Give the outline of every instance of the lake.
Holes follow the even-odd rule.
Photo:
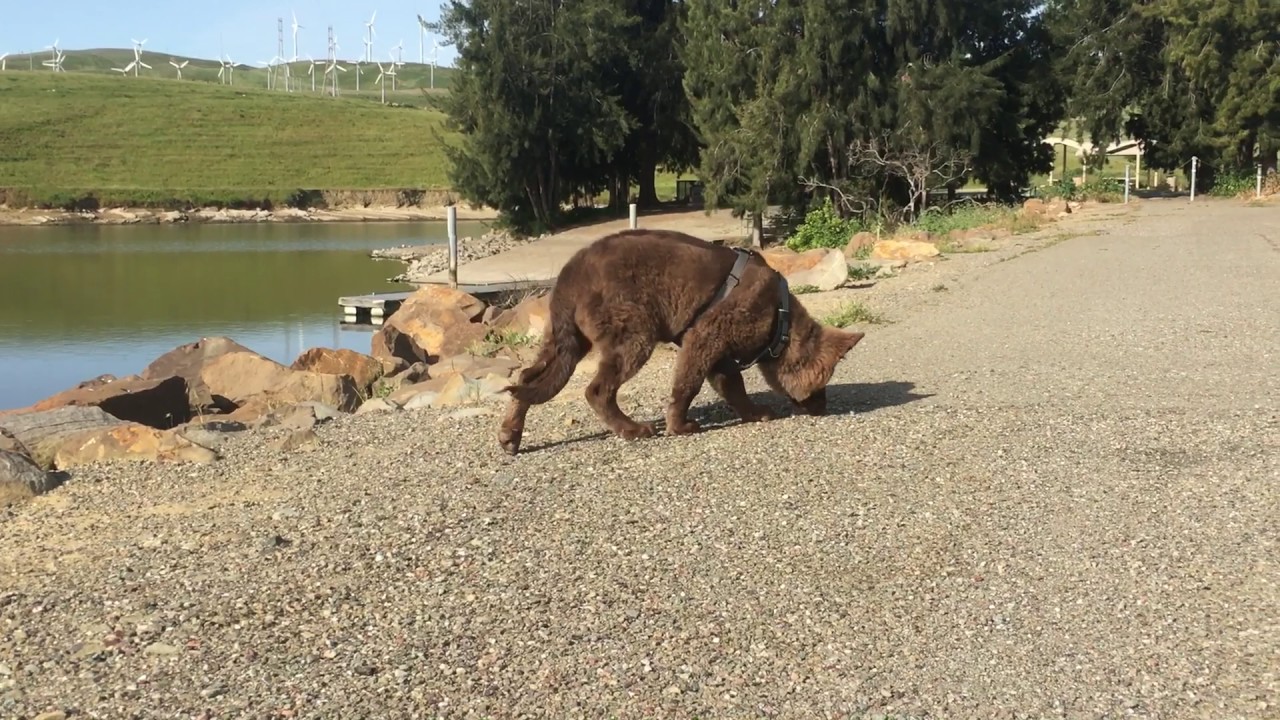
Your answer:
[[[122,376],[140,372],[151,360],[177,346],[206,336],[223,335],[286,365],[307,347],[326,346],[369,352],[373,327],[341,325],[339,296],[413,288],[387,280],[404,269],[403,262],[369,258],[370,249],[446,242],[445,222],[366,222],[14,227],[0,225],[0,410],[26,405],[104,373]],[[484,234],[485,223],[459,221],[459,237]]]

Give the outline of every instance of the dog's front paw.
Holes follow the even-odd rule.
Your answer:
[[[667,424],[668,432],[673,435],[683,435],[697,433],[702,429],[697,422],[691,420],[679,421],[673,421],[669,419]]]
[[[617,434],[622,438],[626,440],[635,440],[651,438],[655,436],[656,432],[654,425],[651,423],[634,423],[631,425],[620,429]]]
[[[504,451],[511,455],[515,455],[519,452],[523,431],[523,427],[508,427],[504,426],[500,430],[498,438],[500,445]]]

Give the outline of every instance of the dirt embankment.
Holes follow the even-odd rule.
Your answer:
[[[289,193],[242,193],[157,195],[144,200],[133,197],[115,197],[110,193],[70,192],[36,201],[25,191],[0,188],[0,225],[123,224],[206,222],[382,221],[441,220],[446,218],[448,205],[456,205],[459,219],[493,219],[498,213],[490,208],[472,208],[453,191],[404,188],[352,190],[299,190]]]

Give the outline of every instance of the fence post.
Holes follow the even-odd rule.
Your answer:
[[[1256,176],[1256,198],[1262,198],[1262,185],[1263,173],[1262,166],[1260,163],[1257,167]]]
[[[631,203],[629,207],[629,225],[631,229],[637,229],[638,225],[637,207],[637,203]]]
[[[458,261],[458,251],[457,218],[456,206],[451,205],[447,207],[448,263],[449,261],[449,279],[451,288],[456,289],[458,285],[457,277]]]
[[[1128,205],[1130,192],[1130,164],[1126,161],[1125,168],[1124,191],[1124,203]]]
[[[1196,181],[1198,165],[1198,157],[1194,156],[1193,155],[1191,165],[1190,188],[1190,201],[1193,202],[1195,198],[1196,190]]]

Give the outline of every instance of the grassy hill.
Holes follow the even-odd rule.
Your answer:
[[[0,183],[11,204],[69,205],[79,196],[91,195],[104,205],[169,206],[185,203],[243,205],[278,204],[300,189],[445,189],[447,161],[434,135],[442,131],[442,114],[418,107],[384,105],[345,91],[336,98],[309,92],[267,91],[264,70],[249,70],[231,86],[216,83],[217,63],[188,64],[182,81],[159,75],[159,64],[171,71],[167,58],[158,63],[148,54],[153,76],[115,77],[97,71],[73,72],[72,53],[67,53],[66,72],[14,70],[23,65],[10,58],[9,70],[0,74]],[[119,59],[104,51],[80,54],[79,59],[101,66],[120,66]],[[213,83],[187,79],[211,70],[215,74]],[[125,49],[125,64],[133,54]]]

